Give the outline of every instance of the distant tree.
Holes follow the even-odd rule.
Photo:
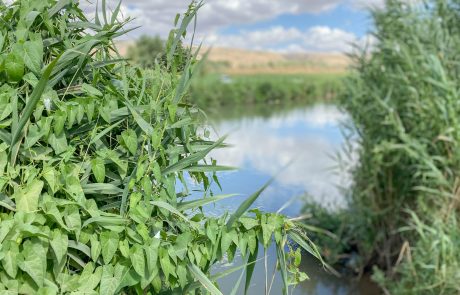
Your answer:
[[[128,51],[128,57],[136,63],[140,65],[145,68],[150,68],[154,67],[156,60],[160,60],[164,54],[165,50],[165,42],[158,36],[152,37],[143,35],[139,39],[135,44],[135,45],[130,47]]]

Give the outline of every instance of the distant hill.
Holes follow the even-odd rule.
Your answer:
[[[343,54],[315,53],[297,54],[287,54],[259,51],[253,51],[229,48],[211,48],[207,59],[214,63],[222,65],[223,71],[232,74],[246,74],[269,73],[283,73],[287,74],[308,73],[342,73],[346,72],[350,64],[348,57]]]
[[[255,51],[232,48],[221,48],[216,47],[212,48],[202,48],[202,56],[208,51],[208,59],[212,68],[217,71],[229,74],[285,74],[330,73],[342,73],[346,72],[351,63],[345,54],[325,53],[285,54],[265,51]],[[120,54],[126,55],[129,47],[134,45],[134,41],[119,41],[117,44]]]

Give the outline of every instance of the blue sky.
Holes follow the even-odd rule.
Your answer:
[[[264,50],[286,52],[341,52],[350,51],[350,43],[363,43],[369,40],[369,31],[372,25],[365,6],[381,6],[384,0],[206,0],[204,6],[199,13],[197,35],[207,45],[257,50]],[[123,5],[124,16],[130,16],[136,19],[132,24],[143,26],[129,37],[135,38],[142,34],[167,36],[176,13],[184,11],[190,1],[186,0],[124,0]]]
[[[342,30],[354,33],[356,36],[361,37],[365,36],[368,32],[371,26],[371,21],[368,12],[364,9],[356,9],[341,3],[336,8],[318,13],[287,14],[283,14],[271,19],[250,24],[240,25],[242,24],[234,24],[222,29],[222,33],[227,34],[235,34],[242,30],[260,30],[275,26],[294,27],[302,30],[306,30],[315,26],[327,26],[342,29]]]

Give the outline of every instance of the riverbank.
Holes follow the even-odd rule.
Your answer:
[[[288,104],[294,102],[312,102],[318,100],[325,102],[332,101],[342,90],[342,81],[346,74],[342,73],[339,74],[308,74],[294,75],[272,74],[246,75],[228,75],[210,74],[197,77],[192,84],[189,99],[190,102],[199,106],[208,108],[219,106],[234,105],[265,104],[270,103],[275,104],[279,103]]]

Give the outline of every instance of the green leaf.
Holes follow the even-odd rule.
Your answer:
[[[194,164],[195,164],[207,156],[210,152],[223,143],[226,138],[225,136],[224,136],[206,149],[195,153],[183,159],[182,159],[166,168],[162,171],[162,174],[165,175],[179,171],[188,167]]]
[[[249,230],[259,225],[261,225],[260,224],[259,220],[252,218],[243,217],[238,220],[240,221],[247,231],[248,230]]]
[[[91,245],[91,249],[90,253],[91,255],[91,259],[95,262],[97,261],[101,252],[101,244],[98,239],[97,235],[93,235],[90,239]]]
[[[289,295],[289,291],[288,274],[286,263],[286,258],[284,250],[282,245],[277,245],[276,249],[277,253],[278,262],[279,262],[280,271],[283,283],[284,288],[283,289],[283,295]]]
[[[28,274],[39,287],[43,287],[45,281],[46,269],[47,265],[46,261],[47,253],[47,249],[39,239],[35,238],[34,239],[25,241],[23,245],[23,250],[20,256],[18,265],[22,270]]]
[[[229,198],[237,196],[236,194],[231,194],[227,195],[223,195],[211,197],[200,199],[193,201],[179,203],[177,207],[179,211],[183,211],[182,212],[187,210],[194,209],[223,200]]]
[[[191,172],[201,172],[208,173],[206,172],[211,172],[230,171],[235,170],[238,168],[228,166],[208,165],[196,165],[185,168],[184,170]]]
[[[99,158],[96,158],[91,161],[91,166],[92,170],[97,182],[100,183],[104,183],[105,177],[105,162],[103,159]]]
[[[5,70],[7,75],[8,81],[13,82],[17,82],[21,81],[25,71],[25,66],[23,58],[21,56],[22,54],[18,52],[12,52],[6,56],[5,61]]]
[[[163,248],[160,248],[159,255],[160,260],[161,270],[164,274],[166,278],[167,281],[168,279],[170,274],[174,273],[175,271],[175,269],[172,264],[170,258],[170,256],[167,250]]]
[[[42,173],[43,177],[46,181],[51,189],[52,192],[56,192],[58,184],[56,183],[58,182],[57,175],[57,171],[51,166],[47,166],[43,168],[43,172]]]
[[[94,265],[91,261],[90,263],[87,263],[80,277],[78,282],[79,284],[78,291],[80,291],[86,294],[96,289],[97,285],[98,286],[102,276],[102,267],[97,267],[95,271],[94,270]]]
[[[166,210],[180,217],[184,220],[188,222],[190,222],[186,216],[185,216],[176,209],[169,204],[161,201],[152,201],[151,204],[158,207]]]
[[[136,244],[131,248],[130,253],[130,259],[133,267],[136,272],[142,277],[144,277],[145,273],[145,262],[144,251],[142,247],[138,244]]]
[[[7,209],[12,211],[16,211],[16,206],[14,202],[8,197],[5,194],[1,193],[0,194],[0,206],[1,206]]]
[[[17,259],[19,252],[18,244],[12,241],[8,241],[8,242],[3,243],[3,250],[5,254],[4,258],[1,260],[3,268],[10,277],[15,278],[17,274],[18,266],[17,262],[19,261]]]
[[[11,146],[14,146],[19,140],[20,136],[24,130],[23,129],[32,114],[46,87],[50,76],[53,69],[60,57],[58,57],[47,67],[44,73],[36,87],[34,89],[25,107],[16,129],[14,130],[12,135]],[[14,163],[16,155],[12,154],[11,162]]]
[[[262,223],[261,228],[262,226],[262,231],[263,243],[266,248],[267,248],[270,243],[272,235],[273,235],[275,229],[274,225],[266,223]]]
[[[61,264],[65,257],[66,257],[68,245],[68,236],[60,232],[59,230],[55,230],[54,232],[53,230],[52,236],[50,242],[51,247],[53,250],[57,259],[57,265]]]
[[[250,254],[248,260],[247,266],[246,268],[246,272],[245,289],[244,294],[246,295],[250,286],[250,284],[255,267],[258,254],[258,244],[257,242],[256,247],[254,253]]]
[[[185,266],[181,264],[177,266],[176,271],[177,277],[178,275],[179,282],[182,288],[184,288],[186,285],[188,281],[187,276],[187,270]]]
[[[134,107],[130,102],[126,101],[126,105],[131,113],[134,119],[140,128],[150,137],[154,134],[154,130],[151,124],[147,123],[137,111]]]
[[[32,41],[28,41],[24,43],[24,60],[25,64],[30,70],[36,74],[38,74],[41,72],[43,56],[44,52],[43,51],[43,42],[41,38],[37,38],[39,39]]]
[[[125,146],[130,152],[131,154],[135,155],[137,151],[138,146],[138,142],[137,135],[135,131],[131,129],[127,129],[129,130],[123,131],[121,135]]]
[[[192,265],[188,265],[188,268],[191,274],[202,284],[205,289],[213,295],[223,295],[217,288],[203,272],[197,266],[190,264]]]
[[[232,244],[233,242],[233,232],[227,232],[224,230],[222,231],[221,246],[221,250],[222,254],[225,254]]]
[[[1,90],[6,92],[0,93],[0,121],[2,121],[8,117],[12,112],[12,108],[13,106],[11,102],[10,104],[11,98],[15,93],[11,91],[10,90],[9,92],[7,87],[6,90],[3,86]]]
[[[260,189],[245,200],[231,216],[227,223],[227,228],[231,228],[232,227],[234,222],[244,215],[249,209],[252,205],[260,196],[265,190],[274,180],[274,178],[272,178]]]
[[[0,52],[4,50],[3,49],[5,38],[2,32],[0,32]]]
[[[29,184],[24,188],[20,188],[14,193],[14,197],[16,201],[16,205],[17,211],[28,212],[32,212],[37,211],[38,207],[38,201],[44,185],[42,181],[35,179]]]
[[[83,91],[91,96],[97,97],[101,97],[104,95],[99,90],[92,86],[88,84],[84,83],[81,87]]]
[[[109,264],[110,265],[104,265],[103,267],[100,286],[100,290],[99,291],[100,295],[114,295],[118,287],[119,282],[117,278],[115,277],[114,276],[114,268],[113,266]]]
[[[105,264],[109,264],[116,252],[118,247],[119,237],[117,233],[113,232],[108,232],[106,231],[101,233],[100,238],[102,250],[102,256]]]

